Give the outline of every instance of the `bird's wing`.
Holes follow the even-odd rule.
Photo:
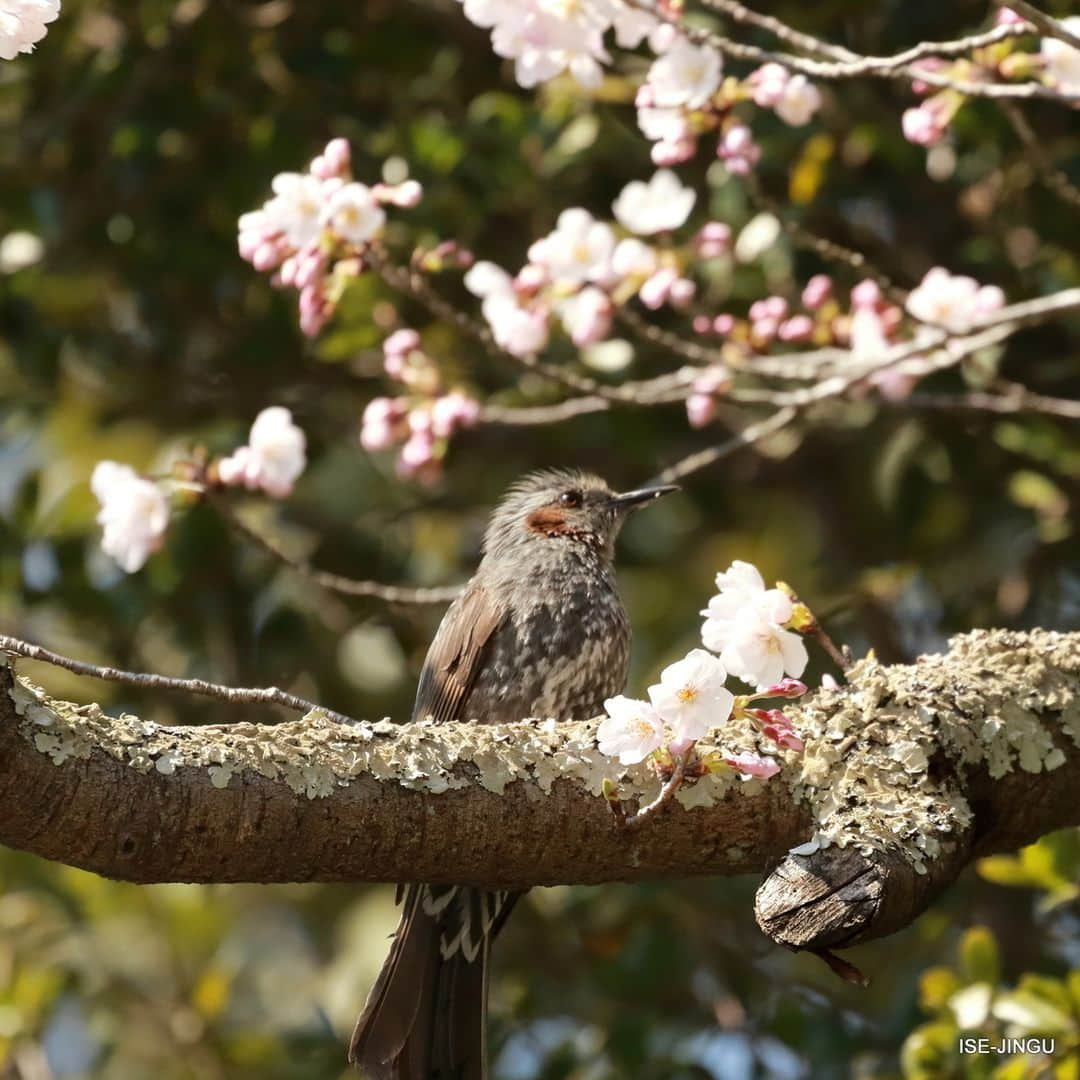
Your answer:
[[[461,713],[483,663],[486,650],[505,613],[482,586],[473,584],[458,598],[447,612],[429,649],[421,674],[412,716],[413,721],[432,717],[437,723],[465,719]]]

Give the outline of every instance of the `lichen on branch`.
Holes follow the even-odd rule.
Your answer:
[[[1080,633],[978,631],[954,639],[948,652],[907,665],[855,664],[846,687],[814,692],[788,711],[807,744],[803,754],[775,749],[783,770],[768,781],[720,773],[685,783],[668,806],[631,835],[618,828],[603,793],[604,778],[618,780],[620,796],[631,808],[654,800],[660,781],[647,765],[620,767],[596,748],[596,721],[527,720],[512,724],[343,723],[317,711],[285,723],[172,727],[53,699],[0,664],[0,842],[102,873],[136,881],[447,881],[505,887],[760,872],[773,868],[758,897],[757,918],[770,937],[796,947],[828,947],[895,930],[911,921],[974,856],[1020,845],[1047,831],[1080,822]],[[703,753],[757,745],[761,734],[747,722],[732,722],[699,744]]]

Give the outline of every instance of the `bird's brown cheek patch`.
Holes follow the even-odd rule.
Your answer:
[[[572,530],[567,521],[566,513],[555,507],[544,507],[530,514],[526,520],[526,527],[532,531],[545,536],[555,536],[569,534]]]

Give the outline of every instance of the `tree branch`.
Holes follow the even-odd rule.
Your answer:
[[[631,836],[618,827],[602,791],[604,778],[616,779],[629,810],[654,801],[661,782],[647,765],[623,769],[595,749],[595,722],[524,721],[517,724],[339,723],[315,709],[300,720],[270,726],[241,721],[228,726],[169,727],[51,699],[0,664],[0,842],[117,878],[135,881],[432,881],[511,887],[753,872],[776,866],[758,894],[757,918],[772,938],[795,947],[830,947],[893,931],[911,921],[972,858],[1027,843],[1045,831],[1080,823],[1080,634],[977,631],[952,641],[950,652],[900,667],[860,661],[843,688],[817,691],[788,711],[806,742],[805,754],[781,751],[782,773],[766,783],[713,774],[683,784],[671,802]],[[718,750],[769,749],[748,722],[731,722],[713,735]],[[805,855],[784,854],[813,835],[829,845]]]

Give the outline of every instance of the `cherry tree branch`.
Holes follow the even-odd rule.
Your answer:
[[[1064,23],[1050,16],[1024,0],[993,0],[999,8],[1008,8],[1020,15],[1045,36],[1054,37],[1076,49],[1080,49],[1080,37],[1069,30]]]
[[[221,700],[234,705],[253,704],[280,706],[295,712],[307,713],[317,709],[333,720],[346,724],[353,723],[351,718],[331,710],[326,710],[303,698],[274,687],[264,688],[231,687],[196,679],[177,678],[157,674],[125,671],[108,666],[100,666],[63,656],[42,647],[10,636],[0,635],[0,655],[7,653],[50,664],[76,674],[148,689],[174,691]]]
[[[460,592],[464,585],[432,587],[409,587],[389,585],[372,581],[355,579],[314,568],[308,562],[292,557],[273,540],[244,521],[226,499],[218,495],[207,494],[207,500],[227,525],[246,540],[315,585],[343,595],[375,598],[394,605],[437,605],[450,603]]]
[[[923,43],[895,56],[884,57],[864,56],[840,60],[818,60],[741,43],[711,31],[687,24],[679,17],[670,15],[651,0],[623,0],[631,7],[645,11],[674,26],[686,39],[699,44],[708,44],[730,58],[761,64],[771,62],[814,78],[825,80],[844,80],[863,77],[883,78],[907,82],[918,81],[937,87],[951,89],[969,96],[1000,100],[1043,99],[1071,105],[1080,100],[1080,93],[1047,86],[1033,81],[1018,83],[979,82],[954,78],[914,65],[919,59],[934,55],[953,56],[1031,31],[1031,27],[1005,26],[949,42]],[[816,48],[807,50],[822,54],[825,43],[819,42]],[[800,35],[805,41],[810,35]]]
[[[796,948],[832,948],[892,932],[912,921],[973,858],[1025,844],[1045,832],[1080,822],[1080,634],[976,631],[953,640],[948,651],[907,665],[855,664],[844,687],[816,691],[785,709],[807,745],[803,754],[766,745],[750,721],[732,720],[699,745],[703,753],[775,752],[783,770],[767,783],[719,773],[684,781],[629,837],[611,814],[604,781],[615,781],[629,813],[654,803],[664,786],[648,764],[623,768],[596,750],[596,723],[527,720],[511,724],[343,722],[316,708],[300,719],[269,725],[253,723],[241,710],[232,724],[172,728],[55,699],[19,677],[0,656],[0,843],[117,878],[141,882],[426,881],[503,887],[766,872],[756,905],[759,924],[773,939]],[[101,677],[106,672],[6,638],[0,648]],[[188,689],[183,680],[115,673],[153,688]],[[234,691],[264,703],[266,691]]]

